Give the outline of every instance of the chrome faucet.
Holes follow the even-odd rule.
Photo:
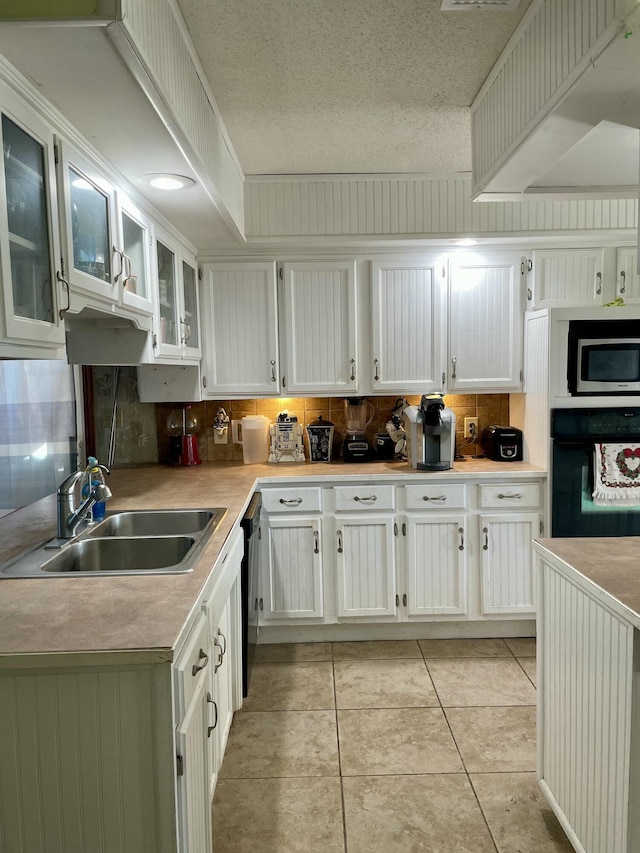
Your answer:
[[[75,505],[75,488],[77,484],[85,475],[85,471],[80,470],[74,472],[61,483],[57,490],[57,535],[59,539],[70,539],[75,536],[77,527],[87,511],[91,509],[95,503],[108,500],[112,497],[112,492],[106,484],[100,483],[96,484],[91,488],[88,496],[76,510]]]

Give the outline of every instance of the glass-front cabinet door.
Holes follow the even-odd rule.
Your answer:
[[[153,304],[151,294],[151,272],[152,224],[148,218],[122,194],[118,191],[118,218],[119,232],[117,244],[114,248],[114,265],[118,267],[114,271],[114,282],[120,289],[122,304],[148,315],[153,314]]]
[[[0,134],[3,156],[0,172],[0,263],[2,286],[2,302],[0,339],[22,345],[28,343],[49,348],[60,347],[64,344],[64,327],[58,316],[58,296],[56,268],[60,254],[56,208],[55,171],[53,153],[53,135],[49,128],[20,104],[15,103],[2,92],[4,106],[0,115]]]
[[[182,347],[179,319],[178,286],[177,276],[178,270],[176,249],[167,245],[168,241],[164,237],[156,240],[157,280],[158,294],[157,325],[157,355],[180,355]]]
[[[114,239],[112,224],[115,205],[115,193],[113,185],[97,169],[66,147],[62,160],[65,212],[66,247],[68,256],[69,282],[72,291],[76,290],[91,297],[112,302],[117,300],[118,292],[113,280]]]
[[[185,350],[185,356],[199,358],[201,354],[199,327],[198,283],[195,259],[187,259],[183,257],[182,264],[183,304],[183,311],[181,321],[183,333],[183,343]]]

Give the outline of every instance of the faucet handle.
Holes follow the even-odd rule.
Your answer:
[[[57,487],[57,495],[68,495],[73,489],[76,484],[84,474],[83,470],[78,470],[73,472]]]

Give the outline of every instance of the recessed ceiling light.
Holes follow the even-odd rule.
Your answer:
[[[473,239],[469,238],[465,238],[460,240],[456,241],[456,245],[461,246],[471,246],[476,245],[477,241]]]
[[[161,173],[143,175],[139,180],[157,189],[168,190],[175,190],[194,186],[196,181],[189,177],[175,174]]]

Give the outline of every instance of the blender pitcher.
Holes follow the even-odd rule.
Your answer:
[[[343,445],[343,457],[347,462],[368,461],[372,455],[370,446],[366,437],[366,429],[372,421],[376,411],[374,406],[365,398],[354,397],[345,399],[345,417],[346,435]]]

